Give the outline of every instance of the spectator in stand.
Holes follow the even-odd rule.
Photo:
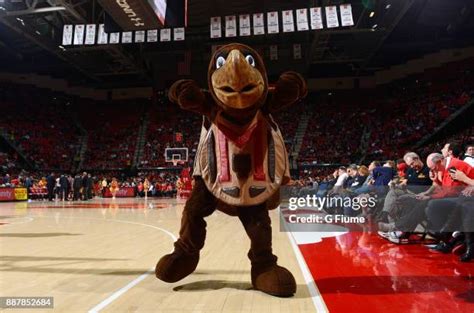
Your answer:
[[[368,169],[366,166],[362,166],[358,167],[357,165],[353,164],[349,166],[348,171],[350,178],[346,184],[346,188],[352,191],[360,187],[364,184],[367,179],[368,175]]]
[[[458,158],[460,156],[461,152],[461,148],[459,144],[455,143],[446,143],[442,149],[441,152],[443,156],[446,160],[446,164],[445,167],[448,168],[450,167],[450,161],[454,156],[454,158]]]
[[[472,167],[474,167],[474,143],[470,143],[466,145],[466,151],[463,157],[463,161],[467,163]]]
[[[33,180],[30,175],[27,175],[25,179],[25,187],[29,190],[33,185]]]
[[[417,195],[413,204],[402,208],[401,217],[393,223],[387,224],[382,224],[382,231],[388,231],[393,239],[398,239],[403,240],[408,238],[411,232],[413,232],[419,223],[426,219],[425,209],[429,216],[435,216],[440,212],[439,208],[441,207],[443,198],[457,197],[460,191],[458,188],[467,184],[453,180],[447,168],[448,161],[450,167],[454,167],[463,172],[469,178],[474,179],[474,169],[464,162],[452,156],[449,160],[438,153],[431,153],[427,159],[427,165],[430,170],[430,177],[436,185],[436,188],[429,188],[430,193],[425,192]],[[445,215],[446,218],[450,213],[449,211]],[[396,233],[394,230],[400,230]]]
[[[397,161],[397,174],[399,178],[405,178],[406,172],[406,171],[408,168],[408,167],[406,163],[403,159]]]
[[[451,203],[449,207],[451,208],[456,207],[459,215],[461,216],[460,229],[463,231],[466,250],[464,254],[460,256],[459,260],[462,262],[467,262],[474,259],[474,209],[473,211],[474,203],[474,179],[471,179],[465,175],[465,173],[457,169],[455,173],[451,173],[452,179],[457,181],[461,181],[469,186],[463,190],[461,195],[455,203]],[[453,237],[449,241],[438,249],[438,251],[447,253],[452,250],[456,244],[458,238],[462,238],[462,236]]]
[[[349,188],[354,182],[357,175],[357,166],[356,164],[352,164],[347,167],[347,171],[346,171],[348,176],[343,186],[345,189]]]
[[[6,186],[10,185],[10,176],[8,173],[3,177],[2,182],[2,184]]]
[[[342,166],[334,173],[335,178],[336,176],[337,178],[336,183],[335,183],[333,188],[328,192],[328,195],[333,195],[338,194],[344,190],[344,187],[345,183],[349,176],[347,172],[347,171],[346,167]]]
[[[385,192],[387,192],[389,183],[396,177],[396,170],[394,167],[394,161],[387,161],[382,167],[378,161],[378,165],[374,164],[368,169],[372,168],[373,188],[372,186],[371,191],[372,191],[379,195],[384,195]]]
[[[474,168],[465,162],[458,159],[457,150],[453,149],[450,156],[449,165],[446,165],[448,161],[441,161],[433,165],[436,169],[438,173],[442,173],[442,177],[436,177],[435,183],[446,188],[439,190],[440,196],[436,195],[433,196],[434,199],[429,202],[426,212],[432,230],[440,232],[440,238],[446,239],[451,236],[448,230],[452,230],[456,222],[456,214],[452,214],[455,207],[450,204],[457,201],[460,193],[465,188],[459,188],[467,185],[464,181],[455,179],[455,173],[459,171],[463,173],[468,179],[474,179]],[[433,249],[444,251],[443,241]],[[457,176],[461,176],[460,172]]]
[[[397,217],[401,206],[408,201],[406,200],[415,198],[417,194],[427,191],[432,184],[432,182],[429,176],[429,168],[423,163],[418,155],[414,152],[409,152],[404,155],[404,162],[408,167],[404,175],[405,177],[400,180],[398,184],[390,185],[390,190],[385,197],[383,209],[379,217],[379,221],[384,223],[393,222]],[[383,225],[379,225],[379,229],[383,230]]]
[[[367,185],[369,180],[370,172],[367,166],[363,165],[360,165],[358,169],[358,173],[360,181],[362,181],[361,187],[362,186]]]
[[[317,197],[324,197],[331,188],[333,187],[337,180],[337,176],[334,175],[339,171],[337,171],[333,174],[331,174],[325,177],[319,185],[318,191],[317,193]]]

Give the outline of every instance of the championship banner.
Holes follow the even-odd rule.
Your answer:
[[[354,24],[351,4],[342,4],[344,5],[340,5],[341,23],[342,26],[353,26]]]
[[[332,28],[339,27],[339,23],[337,11],[337,7],[335,6],[328,6],[326,7],[325,8],[326,18],[327,26],[328,28]]]
[[[225,37],[234,37],[238,34],[237,33],[236,16],[225,16]]]
[[[96,26],[95,24],[88,24],[87,23],[86,28],[85,45],[91,45],[95,44]]]
[[[171,30],[169,29],[161,29],[160,32],[160,41],[162,42],[166,42],[171,41]]]
[[[75,25],[74,34],[74,45],[82,45],[84,41],[84,37],[85,25],[79,24],[77,25]]]
[[[286,11],[282,11],[282,18],[283,28],[283,32],[294,32],[294,22],[293,11],[291,10],[284,10]]]
[[[116,194],[117,199],[118,198],[131,197],[135,197],[135,188],[133,187],[120,187]],[[112,195],[109,188],[106,188],[105,192],[104,197],[109,198],[113,197],[112,196]]]
[[[122,30],[129,31],[139,30],[163,27],[165,22],[166,6],[166,0],[159,1],[129,0],[98,0],[99,4]],[[106,25],[106,30],[109,31],[108,25]]]
[[[109,34],[105,33],[104,24],[100,24],[98,28],[98,36],[97,43],[100,44],[107,44],[108,42],[108,35]]]
[[[120,33],[118,32],[112,32],[114,33],[110,33],[110,38],[109,43],[112,44],[118,44],[120,41]]]
[[[157,42],[158,40],[158,31],[157,29],[147,30],[147,42]]]
[[[272,11],[274,12],[268,12],[267,15],[267,25],[268,33],[271,34],[279,33],[279,27],[278,16],[278,12],[276,11]]]
[[[251,35],[250,16],[249,14],[244,14],[246,15],[240,15],[239,18],[239,30],[240,28],[239,35],[242,36],[249,36]]]
[[[179,27],[181,28],[174,28],[174,37],[173,35],[174,41],[181,41],[185,40],[185,31],[184,27]]]
[[[320,7],[314,7],[310,9],[311,29],[313,30],[322,29],[323,27],[322,15]]]
[[[221,17],[211,17],[210,30],[210,37],[213,38],[220,38],[222,37],[221,22]]]
[[[141,43],[145,42],[145,31],[141,30],[139,31],[135,31],[135,43]]]
[[[307,10],[306,8],[302,8],[304,9],[300,9],[296,10],[297,28],[298,31],[305,31],[309,29],[308,25],[308,21]]]
[[[70,45],[72,44],[73,36],[73,25],[67,24],[66,23],[63,27],[63,32],[62,45]]]
[[[27,190],[26,188],[0,188],[0,201],[24,201],[28,199],[28,195]]]
[[[122,32],[122,41],[120,42],[125,43],[132,43],[132,32]]]
[[[260,35],[265,34],[264,25],[264,18],[262,13],[255,13],[257,14],[253,14],[253,19],[254,35]]]

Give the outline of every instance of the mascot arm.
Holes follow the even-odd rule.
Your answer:
[[[210,116],[212,106],[211,106],[209,101],[209,97],[204,91],[200,89],[198,84],[194,80],[183,79],[175,82],[171,87],[168,95],[171,102],[176,103],[183,109],[197,113],[203,115]]]
[[[307,94],[307,90],[306,83],[303,77],[299,74],[295,72],[289,71],[281,74],[277,82],[270,101],[268,108],[270,113],[274,113],[284,109],[293,104],[299,101],[304,98]]]

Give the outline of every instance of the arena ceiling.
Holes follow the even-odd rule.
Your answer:
[[[188,0],[188,22],[185,42],[132,45],[77,46],[64,49],[60,47],[63,24],[100,23],[104,20],[104,11],[97,0],[0,0],[0,71],[33,72],[67,79],[77,84],[108,88],[112,87],[153,85],[161,87],[178,78],[176,64],[182,60],[185,52],[190,50],[192,58],[191,76],[204,79],[212,45],[227,43],[229,39],[209,40],[209,17],[261,12],[348,3],[352,4],[355,26],[348,29],[324,30],[249,37],[239,41],[262,48],[266,55],[270,78],[282,71],[290,68],[303,72],[309,77],[330,77],[364,75],[440,49],[474,46],[474,0],[372,0],[266,1],[242,0],[235,1],[221,0]],[[277,43],[279,56],[278,61],[268,61],[268,47]],[[292,55],[293,43],[302,44],[303,60],[294,60]]]

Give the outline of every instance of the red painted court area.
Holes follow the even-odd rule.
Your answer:
[[[298,245],[301,251],[319,290],[330,312],[470,312],[474,312],[474,263],[460,263],[456,255],[432,252],[424,245],[396,245],[388,242],[372,233],[350,232],[336,237],[324,238],[318,243]]]

